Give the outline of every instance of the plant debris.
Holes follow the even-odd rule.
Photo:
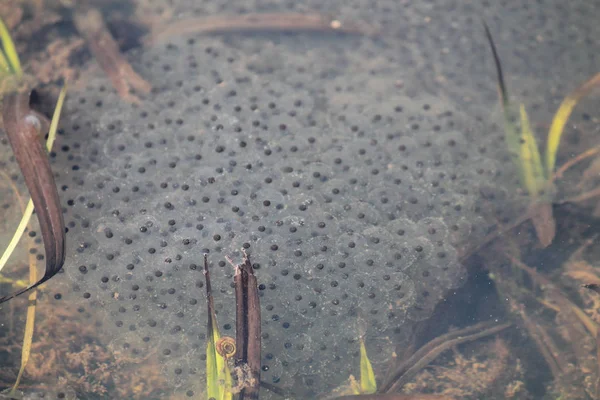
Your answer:
[[[104,72],[108,75],[114,87],[122,98],[128,101],[136,103],[141,101],[136,92],[146,94],[150,92],[151,85],[139,75],[134,70],[129,63],[120,52],[118,45],[113,38],[105,24],[101,14],[97,9],[84,7],[74,10],[74,19],[75,25],[80,34],[84,37],[91,51]]]
[[[40,137],[41,121],[31,110],[29,106],[30,93],[24,92],[22,93],[12,93],[4,98],[2,114],[5,129],[18,164],[22,172],[36,210],[43,239],[46,256],[46,266],[44,276],[35,283],[10,295],[0,298],[0,303],[7,301],[36,287],[52,278],[62,268],[65,258],[65,228],[62,210],[54,178],[49,162],[47,153],[42,144]]]

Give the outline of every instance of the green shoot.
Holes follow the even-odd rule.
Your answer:
[[[574,108],[580,100],[591,92],[591,90],[600,84],[600,72],[581,85],[567,96],[562,102],[554,116],[548,135],[546,153],[545,159],[546,163],[546,169],[550,174],[554,171],[556,159],[561,137],[564,131],[564,128]]]
[[[0,41],[2,44],[2,48],[0,51],[0,77],[3,77],[7,75],[13,75],[19,80],[22,76],[22,70],[18,54],[16,48],[8,30],[2,19],[0,17]]]
[[[232,400],[233,396],[231,389],[232,387],[232,379],[227,360],[217,352],[217,344],[221,338],[214,311],[210,317],[212,320],[212,329],[209,333],[209,339],[207,345],[206,372],[207,395],[209,399],[213,398],[217,400]]]
[[[515,126],[510,103],[503,75],[499,56],[488,26],[484,23],[485,32],[491,48],[496,68],[499,90],[499,94],[503,109],[506,141],[509,152],[513,158],[519,174],[521,185],[528,193],[531,199],[530,216],[541,244],[544,248],[551,243],[555,235],[555,221],[553,216],[550,196],[553,191],[553,171],[556,153],[558,149],[558,142],[562,133],[562,127],[554,133],[551,128],[548,139],[545,164],[542,160],[534,133],[531,128],[525,106],[521,103],[519,112],[520,120],[520,129]]]
[[[371,362],[368,356],[364,340],[364,334],[361,334],[359,339],[360,345],[360,378],[357,382],[353,375],[350,376],[349,381],[349,388],[354,395],[364,395],[377,393],[377,385],[375,376]],[[361,330],[364,329],[361,325]]]
[[[232,400],[233,396],[232,389],[232,378],[227,359],[219,353],[220,343],[221,336],[218,327],[211,286],[207,255],[205,253],[204,258],[204,273],[206,282],[207,306],[208,313],[207,330],[208,338],[206,355],[206,387],[208,399],[223,400]],[[234,352],[225,352],[232,356]]]
[[[368,357],[364,341],[364,340],[361,336],[360,341],[360,382],[361,394],[374,394],[377,390],[377,386],[375,377],[373,369],[369,358]]]

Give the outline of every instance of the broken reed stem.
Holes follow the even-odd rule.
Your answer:
[[[234,358],[236,367],[246,362],[247,354],[248,323],[246,314],[247,306],[248,306],[247,301],[248,293],[247,295],[248,280],[247,271],[241,269],[239,265],[235,264],[234,285],[236,308],[236,352]]]
[[[228,258],[228,261],[235,266],[235,273],[234,278],[236,301],[236,345],[235,362],[237,367],[246,364],[249,368],[251,376],[249,382],[245,383],[240,393],[239,400],[247,399],[254,400],[259,398],[261,362],[261,322],[257,280],[254,274],[253,268],[248,256],[244,251],[244,263],[236,265]]]
[[[204,266],[203,273],[205,277],[205,281],[207,301],[208,314],[207,329],[210,336],[212,336],[213,330],[213,323],[212,314],[213,316],[215,311],[214,302],[214,298],[213,298],[209,271],[208,266],[208,255],[204,253]],[[209,340],[212,340],[213,337],[209,337]]]
[[[46,260],[45,273],[40,280],[8,296],[0,298],[0,303],[7,301],[38,286],[53,277],[63,267],[65,256],[65,229],[62,210],[58,193],[46,151],[40,139],[41,124],[35,113],[29,108],[30,92],[8,94],[3,100],[2,113],[5,130],[28,189],[36,211],[43,240]]]
[[[186,19],[174,22],[154,35],[151,41],[158,42],[172,36],[178,36],[190,34],[228,33],[237,32],[289,32],[293,31],[304,32],[337,32],[361,34],[370,36],[376,34],[377,30],[364,24],[354,23],[343,23],[334,18],[319,14],[287,13],[252,13],[243,15],[228,15],[212,16]]]
[[[398,391],[415,376],[419,371],[430,363],[442,353],[450,348],[460,344],[476,340],[483,337],[497,333],[511,326],[511,322],[498,325],[492,325],[488,322],[484,322],[453,332],[448,333],[433,340],[428,343],[420,349],[404,363],[399,367],[398,372],[394,374],[393,379],[387,382],[379,391],[383,393],[390,393]],[[477,333],[470,334],[472,331]]]
[[[99,64],[101,68],[108,76],[111,81],[113,86],[122,98],[130,102],[139,103],[140,99],[131,91],[138,91],[142,93],[149,93],[151,88],[150,84],[134,71],[129,63],[120,52],[118,45],[110,33],[104,22],[102,15],[97,9],[86,7],[79,7],[74,13],[74,22],[77,29],[80,34],[86,41],[93,55]]]

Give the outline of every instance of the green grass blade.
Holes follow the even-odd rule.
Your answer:
[[[548,134],[545,159],[546,169],[547,176],[551,176],[554,171],[556,160],[556,156],[565,126],[576,104],[593,89],[600,84],[600,72],[590,79],[581,85],[567,96],[562,102],[554,117]]]
[[[369,358],[368,357],[364,341],[361,336],[360,343],[360,385],[362,394],[374,394],[377,390],[377,386],[374,372]]]
[[[531,196],[537,196],[543,187],[545,179],[544,172],[544,168],[542,164],[537,142],[531,129],[527,113],[523,104],[521,104],[520,109],[521,130],[519,160],[520,166],[523,176],[523,185],[528,191]]]
[[[23,75],[23,71],[21,69],[21,61],[19,61],[19,55],[15,46],[15,44],[10,36],[10,33],[6,27],[1,17],[0,19],[0,39],[2,42],[2,47],[3,47],[11,69],[14,74],[19,78]]]
[[[508,150],[513,161],[517,167],[522,187],[528,191],[531,195],[536,196],[545,184],[546,177],[550,176],[545,173],[536,139],[531,129],[528,117],[525,109],[522,104],[518,113],[514,110],[509,100],[508,92],[505,84],[502,67],[498,53],[489,28],[485,22],[483,22],[485,33],[491,49],[493,57],[497,75],[498,90],[503,110],[504,118],[505,139]],[[517,114],[520,121],[520,130],[516,124]]]
[[[232,377],[226,359],[217,352],[217,344],[221,336],[218,328],[211,286],[207,255],[205,253],[204,258],[204,273],[206,282],[207,306],[208,315],[207,326],[207,336],[206,381],[207,398],[218,400],[232,400],[233,396],[231,389],[232,387]]]
[[[207,395],[209,399],[213,398],[219,400],[231,400],[233,395],[231,391],[232,383],[231,374],[227,362],[222,356],[217,353],[216,344],[220,338],[220,334],[217,325],[216,318],[213,313],[211,317],[212,321],[212,328],[207,345],[206,375]]]
[[[65,84],[61,90],[55,108],[49,129],[49,133],[46,145],[48,153],[50,152],[53,146],[56,136],[58,128],[58,124],[60,119],[60,117],[66,96],[67,90],[67,84]]]
[[[0,51],[0,78],[7,76],[12,74],[12,72],[7,59],[3,51],[1,49]]]
[[[19,57],[15,45],[4,22],[0,17],[0,39],[2,43],[4,52],[10,66],[12,72],[19,78],[22,76],[22,71],[20,62]]]

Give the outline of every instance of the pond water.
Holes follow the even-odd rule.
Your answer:
[[[494,60],[482,21],[487,22],[497,47],[511,101],[525,106],[542,153],[551,119],[563,98],[598,71],[598,6],[595,2],[381,1],[178,0],[92,1],[82,6],[47,0],[0,8],[17,45],[29,85],[40,88],[36,106],[46,113],[53,108],[61,77],[71,80],[58,136],[50,159],[64,213],[67,245],[64,269],[39,290],[31,355],[20,386],[26,398],[206,399],[207,314],[203,255],[207,253],[220,334],[235,337],[234,269],[225,259],[242,262],[244,250],[254,265],[261,307],[261,398],[325,399],[360,373],[360,343],[363,338],[380,390],[391,385],[390,377],[403,359],[430,358],[394,388],[407,394],[435,394],[449,398],[594,398],[598,365],[595,356],[596,294],[579,286],[600,281],[594,262],[596,224],[594,150],[597,128],[594,97],[582,99],[566,126],[556,165],[561,166],[588,149],[588,156],[567,171],[542,200],[553,210],[557,233],[549,247],[542,247],[528,217],[532,200],[520,182],[518,168],[506,142]],[[2,385],[12,387],[20,364],[28,300],[26,294],[2,305]],[[27,190],[4,131],[0,139],[3,247],[7,245],[22,214],[14,189],[26,199]],[[44,249],[38,227],[33,226],[6,267],[2,295],[12,293],[34,260],[42,272]],[[453,342],[445,336],[446,348],[414,354],[414,350],[449,331],[478,323],[485,339]],[[98,45],[97,19],[102,18],[128,62],[112,70]]]

